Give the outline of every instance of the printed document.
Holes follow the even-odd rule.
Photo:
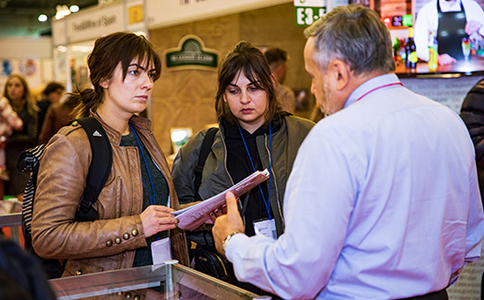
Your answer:
[[[193,231],[201,225],[209,220],[210,220],[209,215],[212,211],[222,206],[226,202],[225,195],[229,191],[233,193],[236,198],[241,196],[269,178],[269,172],[266,168],[264,171],[257,171],[247,177],[228,189],[214,196],[195,205],[171,213],[179,220],[178,227],[185,230]]]

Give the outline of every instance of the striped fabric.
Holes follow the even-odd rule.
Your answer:
[[[17,169],[21,172],[31,172],[31,176],[25,188],[24,193],[24,197],[22,205],[22,225],[24,236],[31,236],[31,232],[32,214],[34,197],[36,189],[37,175],[40,158],[45,148],[44,144],[25,150],[20,156],[17,165]]]

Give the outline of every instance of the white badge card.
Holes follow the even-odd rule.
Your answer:
[[[275,239],[277,239],[277,234],[276,230],[275,221],[274,219],[259,219],[261,220],[257,220],[253,221],[254,230],[256,235],[262,235]]]
[[[172,259],[171,255],[170,242],[170,238],[168,237],[163,239],[155,241],[151,244],[151,248],[153,264],[160,264],[164,262]]]

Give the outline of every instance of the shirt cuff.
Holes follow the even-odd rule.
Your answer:
[[[484,37],[484,24],[483,24],[478,31],[478,33],[482,36],[480,37]]]
[[[232,237],[227,243],[225,251],[225,254],[227,258],[230,262],[233,262],[234,252],[240,247],[237,245],[243,245],[249,238],[249,237],[242,233],[241,234],[237,234]]]

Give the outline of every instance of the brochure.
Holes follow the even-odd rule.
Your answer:
[[[267,169],[255,172],[228,189],[208,199],[189,207],[171,213],[179,220],[178,227],[182,229],[192,231],[210,219],[209,214],[214,210],[222,206],[226,202],[225,195],[229,191],[233,193],[235,197],[239,197],[269,178],[269,172]]]

